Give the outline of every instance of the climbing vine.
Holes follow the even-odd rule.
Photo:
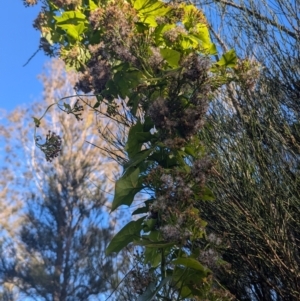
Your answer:
[[[112,211],[123,205],[131,206],[138,192],[146,191],[149,198],[141,203],[139,208],[132,213],[135,218],[123,227],[110,243],[106,251],[107,255],[121,250],[131,243],[144,249],[143,261],[158,277],[159,283],[149,281],[139,300],[152,300],[156,295],[160,296],[162,288],[167,285],[176,291],[177,300],[188,298],[207,298],[213,284],[211,271],[201,264],[199,257],[201,250],[199,242],[205,235],[206,222],[201,217],[201,203],[214,200],[213,194],[206,185],[206,179],[211,171],[212,163],[205,155],[205,149],[197,135],[204,123],[210,101],[216,90],[233,79],[232,67],[236,65],[237,59],[233,50],[224,54],[216,61],[212,61],[217,55],[217,49],[211,41],[205,17],[201,10],[190,4],[153,0],[144,0],[70,1],[43,1],[44,5],[34,25],[42,34],[40,47],[51,56],[58,56],[71,68],[75,69],[81,74],[76,86],[78,92],[95,95],[97,100],[89,106],[96,110],[104,102],[107,106],[107,115],[114,116],[118,109],[117,99],[124,99],[134,121],[129,130],[124,152],[128,155],[123,168],[123,173],[116,183]],[[46,142],[52,147],[50,152],[46,144],[37,143],[48,159],[56,156],[61,147],[60,140],[56,135],[50,133]],[[65,102],[61,109],[78,117],[82,108],[78,103],[73,107]],[[42,119],[34,118],[37,127]],[[171,296],[165,296],[165,300],[171,300]],[[58,144],[59,150],[53,149]]]

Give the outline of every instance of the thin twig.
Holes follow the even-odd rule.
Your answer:
[[[39,48],[34,52],[33,56],[32,54],[31,56],[22,67],[24,67],[29,64],[29,63],[37,54],[41,49]]]

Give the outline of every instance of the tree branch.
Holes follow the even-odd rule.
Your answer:
[[[271,25],[284,32],[294,39],[296,40],[298,39],[298,35],[294,32],[290,30],[286,27],[272,20],[267,17],[262,15],[259,13],[255,11],[253,11],[245,7],[239,5],[230,1],[224,0],[214,0],[217,2],[233,7],[242,11],[246,12],[250,15],[255,17],[259,20],[267,23]]]

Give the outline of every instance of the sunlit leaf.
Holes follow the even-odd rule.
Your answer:
[[[79,11],[65,11],[67,12],[63,12],[61,16],[54,16],[55,21],[56,19],[56,23],[57,25],[68,24],[73,24],[75,25],[81,22],[82,22],[86,21],[86,17],[84,14]]]
[[[174,68],[178,67],[180,58],[180,52],[177,51],[172,49],[166,48],[162,49],[160,49],[160,52],[162,56],[168,63],[170,67]]]
[[[227,67],[235,67],[237,63],[237,58],[236,53],[234,49],[232,49],[230,50],[224,54],[222,56],[220,60],[214,64],[214,65],[218,67],[222,66]]]
[[[98,8],[98,7],[93,0],[89,0],[89,9],[92,11]]]

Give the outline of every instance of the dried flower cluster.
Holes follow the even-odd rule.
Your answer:
[[[152,183],[156,192],[156,198],[151,207],[151,218],[157,219],[156,227],[160,230],[165,240],[184,244],[190,237],[197,238],[197,233],[192,233],[190,229],[197,229],[199,236],[200,237],[206,223],[200,218],[198,209],[194,208],[195,204],[201,197],[205,183],[206,176],[210,171],[211,165],[210,161],[206,159],[201,159],[203,160],[196,161],[190,173],[174,169],[166,174],[164,169],[160,167],[155,168],[148,176],[148,183]]]
[[[184,142],[180,138],[187,140],[198,131],[202,128],[207,110],[211,92],[211,84],[208,75],[210,64],[208,59],[195,54],[191,54],[181,61],[182,72],[170,76],[169,97],[159,97],[150,104],[147,113],[153,121],[156,128],[161,129],[162,138],[166,141],[170,147],[176,148]],[[184,92],[188,96],[179,96]],[[191,91],[192,87],[197,87],[195,90]],[[170,142],[174,138],[174,143]]]
[[[202,95],[198,99],[196,95],[192,97],[193,101],[198,103],[198,105],[186,104],[185,103],[186,100],[179,97],[176,99],[158,97],[150,106],[147,113],[153,121],[156,128],[162,130],[161,134],[163,139],[175,139],[175,137],[181,137],[184,139],[188,139],[194,134],[201,129],[204,123],[204,119],[208,106],[208,100],[203,100]],[[181,143],[181,141],[177,139],[173,146],[176,147],[177,143]],[[170,145],[170,140],[169,140],[168,144]]]
[[[43,9],[38,15],[34,21],[33,23],[33,27],[37,30],[42,30],[42,27],[46,25],[47,23],[47,19],[45,13],[45,12]]]
[[[193,53],[184,58],[181,64],[183,68],[183,74],[182,76],[188,80],[193,82],[197,81],[199,83],[203,86],[208,80],[208,72],[210,65],[210,60],[206,57],[199,56],[198,54]],[[207,90],[210,87],[206,87]],[[206,94],[209,91],[205,91]],[[203,87],[202,88],[204,91]]]
[[[132,288],[134,292],[140,295],[142,294],[152,281],[151,275],[146,271],[140,270],[141,269],[136,269],[130,273],[131,283],[130,287]]]
[[[100,23],[105,32],[103,36],[103,40],[105,44],[107,52],[114,54],[115,58],[121,61],[130,63],[134,65],[137,63],[136,55],[138,51],[142,51],[138,48],[137,44],[137,40],[138,32],[133,35],[132,30],[134,27],[134,22],[139,20],[137,18],[136,12],[129,4],[120,0],[115,2],[117,3],[111,2],[106,8],[105,13]]]
[[[128,276],[129,279],[128,284],[133,291],[134,292],[140,295],[141,295],[153,280],[152,276],[147,269],[141,269],[135,268]]]
[[[258,80],[261,71],[261,67],[260,63],[254,60],[246,59],[242,60],[239,60],[238,64],[235,69],[236,74],[238,77],[238,81],[247,89],[251,91],[253,91]]]
[[[100,8],[98,8],[90,13],[89,20],[90,24],[93,29],[94,30],[98,30],[101,24],[102,18],[103,20],[104,13],[104,9],[103,9],[99,7]]]
[[[59,51],[58,47],[51,45],[47,39],[43,37],[40,38],[40,43],[39,48],[43,50],[47,56],[48,55],[50,57],[55,57],[59,52]]]
[[[74,6],[79,5],[81,4],[82,0],[54,0],[52,1],[57,7],[62,8],[65,6],[70,6],[70,5]]]
[[[121,61],[129,62],[134,65],[138,62],[134,53],[136,52],[135,43],[136,38],[132,34],[132,28],[134,27],[135,11],[127,4],[122,1],[118,1],[116,2],[112,2],[107,5],[105,10],[101,8],[94,10],[90,15],[89,20],[90,24],[94,31],[97,31],[100,27],[103,32],[100,44],[90,45],[89,49],[91,57],[86,68],[82,73],[81,77],[76,86],[76,89],[86,93],[93,91],[97,94],[103,91],[107,82],[112,77],[111,63],[114,59]]]
[[[209,268],[212,270],[216,269],[218,266],[218,262],[220,259],[220,253],[216,250],[213,248],[208,248],[208,249],[201,251],[201,252],[198,259],[199,259],[200,262],[204,264]]]
[[[74,105],[71,112],[69,113],[72,113],[78,121],[82,121],[83,120],[82,115],[82,111],[83,113],[84,109],[83,105],[81,105],[79,104],[79,100],[77,100]]]
[[[185,29],[182,27],[178,26],[178,27],[173,28],[169,30],[164,33],[164,37],[168,42],[172,44],[173,43],[177,43],[180,38],[182,34],[186,34],[187,33]]]
[[[100,58],[93,57],[90,61],[87,66],[87,68],[81,76],[79,80],[76,85],[76,89],[85,93],[90,93],[88,92],[94,91],[95,94],[101,93],[110,77],[111,77],[111,67],[108,61]]]
[[[212,233],[210,233],[206,238],[206,242],[207,246],[208,247],[203,250],[201,250],[199,256],[198,255],[198,260],[205,265],[211,270],[214,272],[219,269],[223,267],[230,269],[230,265],[223,260],[222,259],[220,250],[224,249],[224,244],[222,247],[222,239],[216,235]]]
[[[43,145],[39,143],[40,137],[37,137],[36,140],[36,145],[44,152],[47,161],[52,162],[53,159],[59,156],[60,153],[62,149],[61,147],[62,145],[62,140],[60,136],[49,130],[48,134],[46,136],[46,141]]]
[[[205,183],[207,174],[209,174],[213,165],[212,166],[212,161],[206,158],[201,158],[203,159],[199,159],[194,162],[193,161],[193,165],[191,169],[191,175],[194,181],[200,185],[204,185]]]
[[[148,59],[148,63],[154,72],[158,72],[158,71],[162,66],[164,63],[164,59],[162,57],[158,47],[150,47],[151,53]]]
[[[36,5],[38,2],[38,0],[23,0],[25,6],[27,7]]]
[[[180,228],[179,225],[166,225],[162,227],[161,226],[160,230],[165,241],[173,242],[177,242],[182,243],[187,240],[191,236],[191,232],[184,228]]]

